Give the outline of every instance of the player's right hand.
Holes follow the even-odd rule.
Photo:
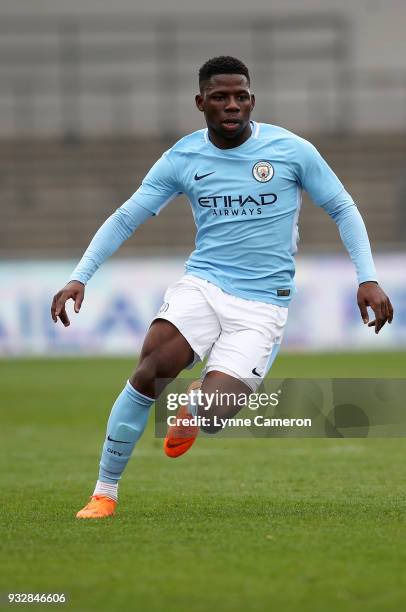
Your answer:
[[[64,288],[57,293],[53,298],[51,309],[51,315],[54,322],[56,323],[59,318],[65,327],[70,326],[70,321],[65,308],[66,301],[70,299],[74,300],[74,309],[76,313],[78,313],[84,298],[85,288],[85,284],[75,280],[67,283]]]

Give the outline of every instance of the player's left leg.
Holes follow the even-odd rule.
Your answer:
[[[197,406],[193,409],[193,399],[196,393],[200,390],[201,384],[201,380],[194,380],[188,387],[186,393],[189,397],[189,401],[179,402],[179,406],[176,415],[176,423],[169,426],[165,437],[163,446],[165,454],[169,457],[176,458],[185,453],[194,444],[199,432],[199,427],[193,423],[194,418],[197,414]]]
[[[199,417],[205,417],[205,422],[200,428],[206,433],[214,434],[221,430],[223,420],[234,417],[246,404],[250,395],[253,391],[253,388],[235,376],[216,370],[211,370],[205,376],[201,385],[201,394],[202,400],[196,411]]]
[[[222,331],[212,348],[202,376],[203,380],[197,402],[195,393],[191,396],[187,409],[189,416],[206,417],[206,422],[201,428],[208,433],[215,433],[221,429],[220,419],[233,417],[245,404],[250,394],[256,391],[271,367],[279,350],[287,318],[287,308],[239,298],[226,294],[212,285],[210,296],[221,321]],[[178,440],[172,436],[173,446],[178,441],[179,447],[176,453],[169,456],[177,457],[186,452],[191,445],[181,445],[183,428],[179,427],[176,433]],[[166,441],[169,439],[170,429]]]
[[[176,414],[176,422],[169,427],[164,442],[164,452],[168,457],[176,458],[187,452],[196,440],[200,427],[194,423],[196,417],[205,417],[207,425],[200,426],[202,430],[208,433],[216,433],[220,428],[216,425],[214,415],[218,418],[229,418],[238,412],[242,407],[241,402],[244,396],[247,400],[251,390],[246,384],[235,378],[221,372],[211,371],[201,380],[192,381],[186,392],[189,397],[188,401],[180,405]],[[220,401],[214,402],[206,398],[220,398],[224,396],[228,398],[236,397],[240,398],[240,404]]]
[[[269,304],[255,303],[233,297],[236,309],[233,315],[228,314],[223,322],[223,331],[213,347],[204,371],[204,377],[201,389],[203,402],[198,411],[199,416],[205,416],[209,423],[201,428],[207,433],[217,433],[222,427],[225,419],[232,418],[245,406],[250,394],[256,392],[271,368],[279,351],[287,318],[287,308]],[[231,307],[227,312],[232,312]]]

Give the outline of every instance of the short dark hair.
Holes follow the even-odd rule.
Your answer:
[[[199,86],[201,90],[204,83],[208,81],[213,76],[219,74],[240,74],[245,76],[250,84],[250,78],[247,66],[240,60],[231,56],[220,56],[210,59],[202,65],[199,71]]]

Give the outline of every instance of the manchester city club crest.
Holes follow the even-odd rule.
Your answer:
[[[274,175],[274,169],[272,165],[267,161],[259,161],[253,166],[252,173],[255,179],[260,182],[267,182],[271,180]]]

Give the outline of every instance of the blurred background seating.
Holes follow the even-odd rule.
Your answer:
[[[367,216],[373,246],[382,249],[394,248],[404,235],[402,189],[406,150],[404,131],[406,115],[406,72],[397,68],[359,69],[354,50],[357,33],[352,26],[351,15],[332,11],[258,18],[191,16],[173,17],[128,17],[6,16],[1,20],[0,89],[0,256],[5,257],[78,256],[99,224],[135,191],[149,167],[180,135],[204,126],[192,97],[197,87],[197,69],[208,56],[228,52],[242,57],[251,69],[253,86],[258,101],[254,119],[280,124],[311,139],[318,146]],[[185,253],[193,247],[193,218],[185,213],[185,202],[172,203],[159,219],[123,248],[120,254]],[[340,248],[335,227],[313,207],[306,206],[302,215],[302,248]]]

